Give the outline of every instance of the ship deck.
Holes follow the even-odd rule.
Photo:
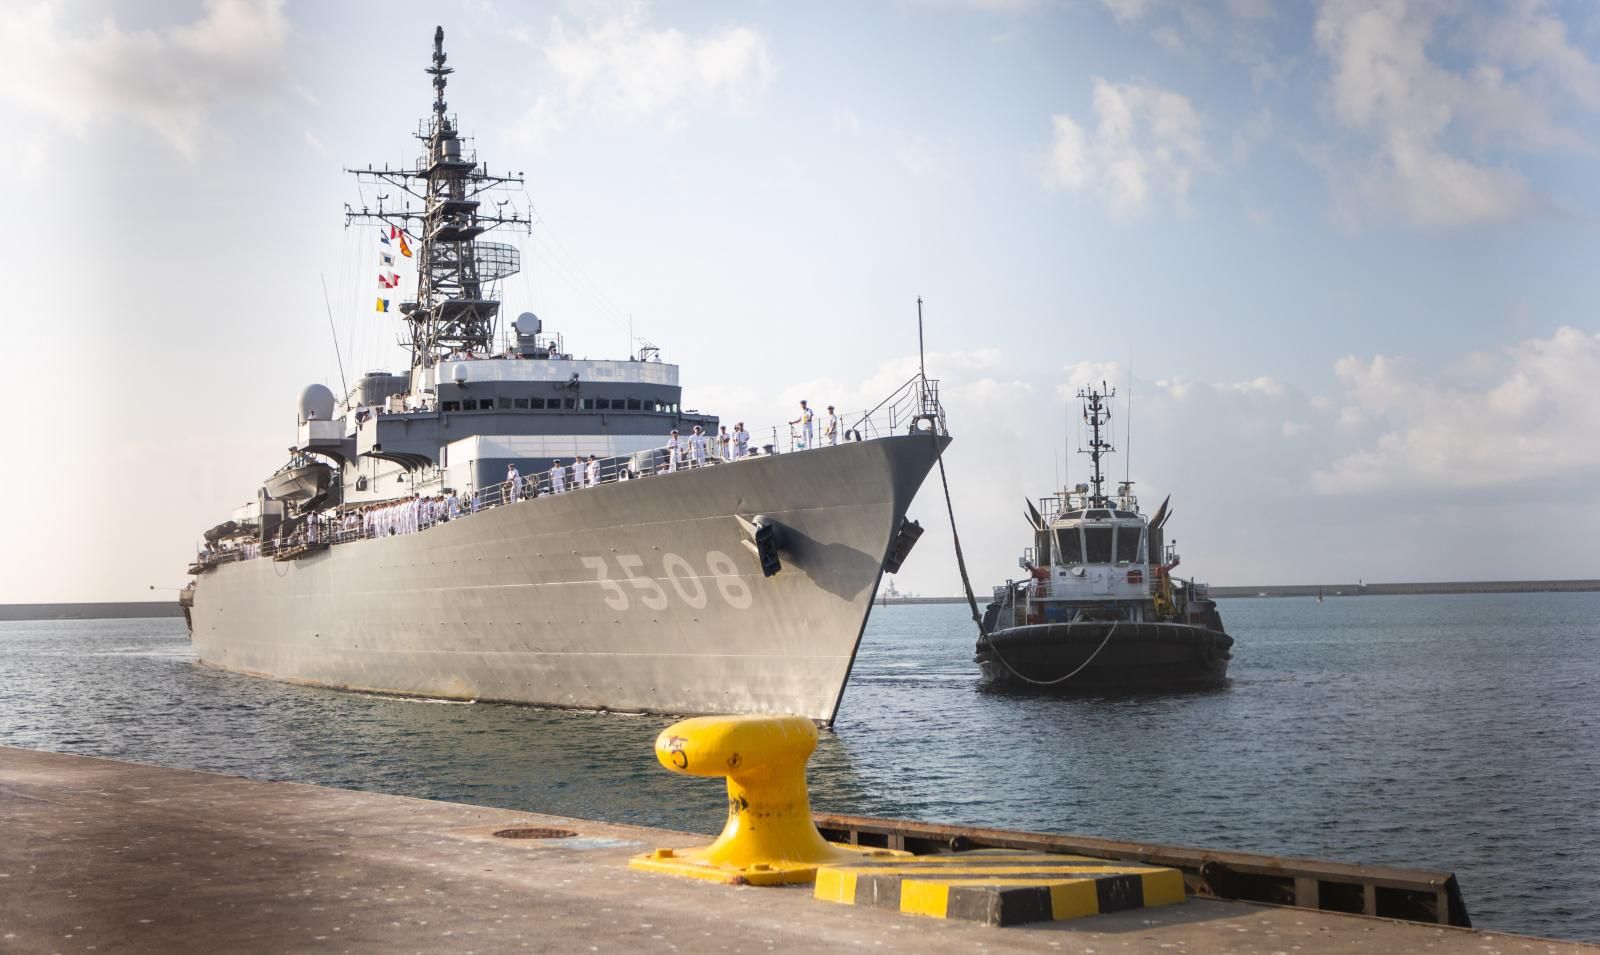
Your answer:
[[[1181,904],[1016,928],[997,928],[815,901],[808,887],[774,888],[736,887],[629,870],[626,859],[650,847],[703,845],[705,836],[434,801],[241,778],[0,747],[0,948],[8,952],[87,951],[507,951],[829,951],[867,948],[884,952],[1232,951],[1594,953],[1594,946],[1316,911],[1191,898]],[[578,834],[564,839],[504,839],[492,833],[510,827],[558,827]]]

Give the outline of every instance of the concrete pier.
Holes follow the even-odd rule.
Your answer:
[[[277,783],[0,747],[0,952],[405,952],[876,951],[927,954],[946,952],[1279,952],[1600,953],[1600,947],[1303,910],[1195,899],[1168,906],[1016,928],[997,928],[816,901],[809,887],[767,888],[723,885],[630,870],[626,859],[650,847],[700,845],[706,836],[288,783]],[[575,832],[568,838],[501,838],[494,832],[521,827]]]

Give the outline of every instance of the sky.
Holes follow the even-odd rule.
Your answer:
[[[0,326],[11,343],[10,392],[24,403],[2,418],[0,602],[165,599],[181,584],[201,530],[226,518],[286,457],[301,388],[405,363],[396,316],[375,315],[374,233],[344,226],[343,207],[375,200],[344,168],[412,162],[432,94],[425,73],[436,23],[446,30],[450,106],[492,170],[524,173],[532,233],[498,236],[521,246],[525,272],[505,283],[506,312],[536,311],[578,357],[621,357],[641,338],[681,366],[685,405],[763,428],[793,418],[799,399],[857,410],[872,406],[917,367],[917,297],[923,298],[928,372],[939,380],[954,442],[946,458],[963,550],[979,597],[1012,575],[1030,537],[1022,500],[1086,478],[1076,391],[1091,382],[1115,386],[1112,475],[1132,478],[1148,512],[1170,493],[1183,574],[1231,585],[1600,577],[1600,557],[1583,545],[1600,531],[1600,270],[1600,8],[1583,2],[1031,0],[897,0],[803,3],[383,2],[20,0],[0,20],[1,173],[11,188],[1,249],[10,280]],[[951,595],[961,588],[936,474],[910,510],[929,530],[896,580],[901,591]]]

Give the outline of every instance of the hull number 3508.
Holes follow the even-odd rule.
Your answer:
[[[624,611],[631,609],[634,600],[648,610],[665,610],[671,601],[668,590],[657,577],[645,572],[645,560],[639,554],[617,554],[612,558],[621,576],[614,576],[611,563],[604,557],[584,557],[581,562],[594,573],[594,580],[605,593],[605,604],[613,610]],[[660,574],[678,599],[693,609],[705,609],[710,598],[706,575],[701,574],[689,560],[676,553],[661,553]],[[739,574],[737,565],[725,552],[713,550],[706,553],[705,558],[712,587],[729,606],[739,610],[748,609],[753,601],[750,587]]]

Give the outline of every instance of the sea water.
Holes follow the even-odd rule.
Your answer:
[[[971,660],[975,630],[964,605],[898,606],[875,609],[833,732],[824,734],[810,771],[813,806],[825,810],[1454,871],[1479,928],[1600,941],[1600,686],[1600,594],[1229,598],[1219,606],[1236,643],[1229,687],[1171,696],[1061,699],[985,691]],[[0,744],[713,833],[725,810],[719,782],[669,775],[656,764],[650,747],[666,718],[420,701],[297,687],[196,666],[180,619],[0,622]]]

